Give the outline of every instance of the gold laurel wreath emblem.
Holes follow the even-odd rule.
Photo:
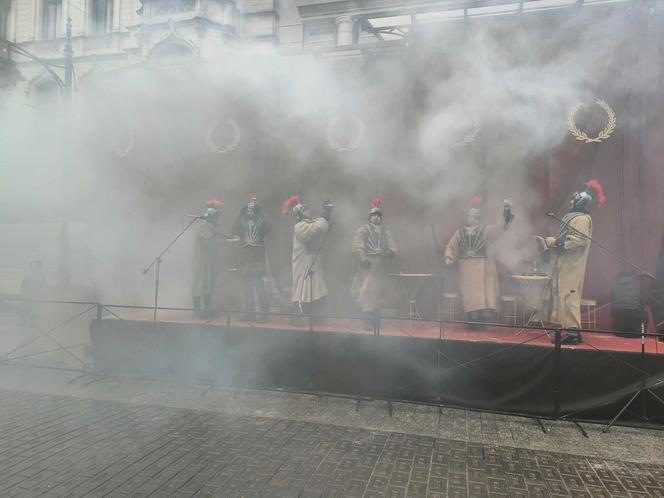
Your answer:
[[[608,120],[604,129],[599,133],[597,137],[589,137],[586,132],[579,129],[576,125],[575,120],[577,112],[587,104],[581,103],[576,104],[568,111],[567,121],[568,129],[577,140],[587,143],[600,143],[609,138],[615,129],[616,125],[616,115],[614,111],[607,102],[601,99],[596,99],[594,102],[602,108],[606,112]]]

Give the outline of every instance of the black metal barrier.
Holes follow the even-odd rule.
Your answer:
[[[268,323],[245,323],[241,310],[213,310],[209,320],[191,320],[192,308],[157,308],[162,317],[168,312],[168,320],[153,321],[154,307],[63,301],[32,301],[0,298],[3,307],[20,301],[84,306],[85,310],[72,319],[94,310],[95,318],[90,322],[91,362],[81,361],[83,371],[105,375],[148,376],[213,385],[290,391],[433,404],[550,419],[602,422],[630,424],[661,424],[664,417],[664,344],[659,344],[660,335],[636,332],[627,341],[642,345],[637,352],[606,350],[601,340],[614,336],[612,331],[582,330],[585,347],[571,348],[562,343],[566,330],[536,326],[511,326],[483,323],[493,331],[500,330],[500,338],[486,336],[492,332],[475,331],[471,338],[460,338],[448,332],[470,322],[397,318],[379,318],[371,331],[364,331],[362,317],[337,316],[315,317],[284,313],[270,313]],[[17,357],[6,354],[1,361],[16,363]]]

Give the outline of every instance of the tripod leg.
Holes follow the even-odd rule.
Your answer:
[[[639,389],[630,399],[623,407],[618,413],[602,430],[603,433],[606,433],[616,421],[622,414],[631,404],[641,392],[643,390]]]
[[[645,390],[652,395],[663,407],[664,405],[664,400],[650,389],[649,388]]]

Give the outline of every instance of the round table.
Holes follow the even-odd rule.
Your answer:
[[[407,312],[409,321],[413,319],[422,319],[422,318],[418,310],[416,300],[417,294],[423,284],[423,281],[433,276],[432,273],[401,273],[388,274],[390,277],[399,279],[404,286],[405,284],[408,294],[408,305]]]
[[[516,281],[520,282],[525,289],[527,304],[530,310],[526,324],[527,325],[531,322],[534,317],[541,309],[547,285],[550,280],[550,276],[546,275],[511,275],[511,278]]]

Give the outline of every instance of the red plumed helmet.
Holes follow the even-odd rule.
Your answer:
[[[220,208],[223,204],[223,201],[215,199],[211,199],[206,202],[206,206],[209,207],[216,209]]]
[[[382,219],[382,203],[383,205],[382,199],[378,198],[379,197],[374,197],[371,202],[371,206],[372,206],[369,212],[369,217],[376,215],[380,216]]]
[[[592,179],[586,183],[587,190],[592,191],[592,194],[598,206],[598,207],[602,207],[606,201],[606,197],[604,193],[603,189],[600,183],[597,179]]]
[[[291,195],[283,204],[281,213],[283,217],[287,217],[289,213],[293,207],[300,203],[300,197],[297,195]]]

